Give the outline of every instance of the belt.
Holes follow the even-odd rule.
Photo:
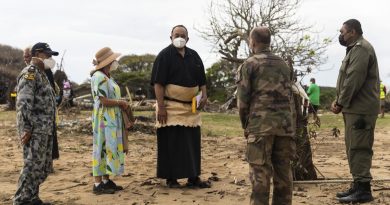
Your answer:
[[[192,101],[184,101],[172,98],[165,96],[164,97],[165,100],[173,101],[186,104],[192,104]]]

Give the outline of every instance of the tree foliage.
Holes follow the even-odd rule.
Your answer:
[[[216,101],[222,102],[226,101],[226,99],[230,96],[227,96],[228,94],[233,92],[235,88],[234,89],[235,84],[234,77],[236,74],[234,71],[234,63],[230,62],[226,60],[221,60],[218,62],[214,63],[211,67],[206,70],[207,87],[208,91],[208,97],[209,95],[211,101],[218,100]]]
[[[119,61],[120,65],[118,69],[112,72],[112,74],[117,83],[123,88],[127,86],[133,94],[137,89],[141,88],[149,99],[154,96],[153,88],[150,86],[151,73],[154,61],[157,56],[150,54],[146,54],[144,55],[131,55],[123,56]],[[125,94],[125,90],[124,89],[122,93]]]
[[[289,1],[285,0],[218,0],[211,3],[209,9],[209,26],[198,29],[204,39],[210,42],[222,56],[222,58],[232,62],[240,63],[250,55],[248,44],[248,38],[252,29],[258,26],[266,26],[270,29],[272,37],[271,48],[275,53],[281,56],[286,60],[291,58],[295,66],[301,69],[309,72],[326,61],[325,53],[327,46],[332,42],[328,37],[322,40],[315,36],[316,33],[311,25],[303,25],[296,16],[297,10],[301,4],[301,0],[293,0]]]

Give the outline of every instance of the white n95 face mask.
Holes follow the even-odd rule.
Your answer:
[[[110,67],[111,72],[112,71],[117,70],[118,66],[119,68],[119,63],[116,59],[115,61],[113,61]]]
[[[173,41],[173,45],[177,48],[183,48],[186,44],[186,40],[184,38],[178,37],[179,38],[175,38]]]
[[[54,69],[56,62],[51,56],[50,58],[46,59],[43,60],[44,65],[45,69]]]

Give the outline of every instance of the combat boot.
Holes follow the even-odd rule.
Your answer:
[[[336,197],[339,198],[345,197],[350,195],[355,192],[356,188],[356,182],[352,182],[350,188],[347,190],[343,192],[340,192],[336,193]]]
[[[340,198],[339,197],[339,202],[342,203],[364,203],[369,202],[374,200],[374,199],[371,192],[371,187],[370,182],[358,182],[356,183],[355,184],[356,188],[355,192],[354,192],[348,196]]]

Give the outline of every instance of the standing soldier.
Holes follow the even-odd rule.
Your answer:
[[[347,47],[345,56],[341,66],[337,82],[336,91],[336,100],[332,104],[331,110],[336,114],[342,112],[345,125],[345,140],[347,157],[350,170],[354,181],[350,189],[344,192],[339,192],[336,195],[341,203],[363,203],[373,200],[370,183],[372,179],[370,171],[372,163],[374,135],[376,121],[379,110],[379,74],[376,56],[374,49],[370,43],[362,37],[363,32],[359,21],[355,19],[350,19],[343,24],[340,30],[339,42],[343,46]]]
[[[295,125],[293,117],[292,84],[291,78],[292,72],[285,62],[279,57],[273,54],[270,50],[271,33],[267,27],[257,27],[251,31],[249,39],[249,47],[254,55],[246,60],[239,68],[237,77],[238,95],[238,105],[241,122],[247,142],[246,158],[249,164],[250,170],[250,180],[252,184],[252,193],[250,199],[250,205],[264,205],[269,204],[270,184],[270,179],[273,178],[273,195],[272,204],[292,205],[292,170],[290,163],[295,155],[295,142],[293,138],[295,134]]]
[[[32,47],[31,51],[33,58],[31,64],[24,68],[18,77],[17,87],[18,93],[16,102],[17,124],[18,130],[20,137],[20,141],[23,147],[23,156],[24,164],[19,178],[17,190],[14,197],[14,205],[25,204],[48,204],[42,202],[38,196],[40,184],[44,182],[52,168],[53,125],[55,116],[55,105],[54,92],[44,72],[44,60],[48,58],[52,55],[58,55],[58,53],[51,50],[47,44],[43,47],[37,44]]]

